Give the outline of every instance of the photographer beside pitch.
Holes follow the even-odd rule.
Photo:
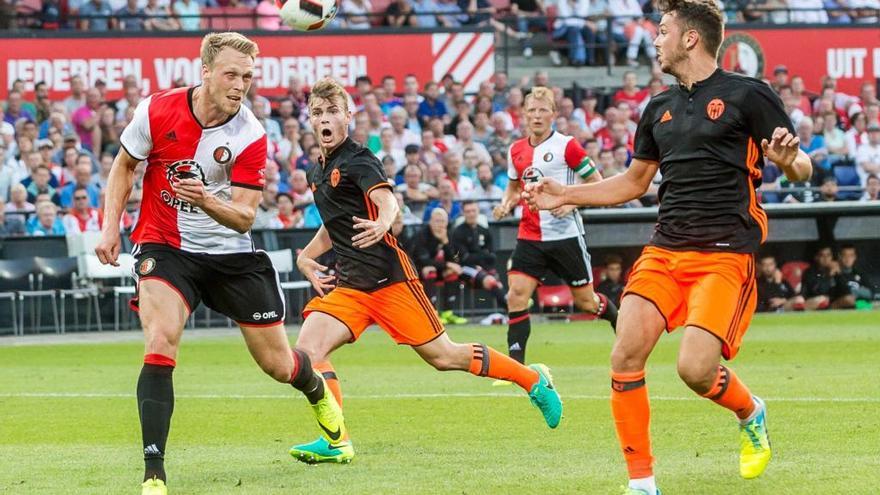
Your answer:
[[[659,218],[653,237],[634,266],[621,303],[615,344],[611,353],[612,409],[619,441],[627,463],[630,479],[626,494],[659,495],[654,478],[649,428],[650,414],[644,365],[663,331],[685,326],[678,357],[678,374],[693,391],[734,412],[740,422],[740,475],[746,479],[759,477],[772,457],[766,423],[766,407],[720,359],[734,359],[756,306],[754,255],[767,236],[767,218],[754,193],[762,178],[762,154],[779,166],[791,182],[809,179],[812,169],[809,157],[799,149],[799,141],[778,96],[762,81],[722,71],[717,65],[717,54],[723,35],[723,16],[713,0],[664,0],[660,5],[663,15],[655,43],[661,70],[678,78],[679,84],[651,99],[638,125],[633,162],[625,173],[598,183],[566,186],[547,178],[526,186],[523,195],[532,209],[551,210],[564,205],[597,206],[620,204],[644,195],[658,169],[662,172]]]

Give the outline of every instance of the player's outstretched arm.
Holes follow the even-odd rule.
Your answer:
[[[203,182],[197,179],[183,179],[172,183],[172,188],[178,198],[184,200],[201,209],[220,224],[243,234],[249,231],[255,219],[257,206],[261,200],[262,194],[261,190],[232,186],[231,201],[224,201],[207,191]]]
[[[788,179],[793,182],[807,181],[812,175],[812,163],[808,154],[799,148],[799,138],[783,127],[776,127],[770,140],[762,139],[761,146],[764,154],[780,168]]]
[[[530,208],[544,210],[551,210],[564,205],[587,206],[609,206],[621,204],[640,197],[647,191],[660,165],[656,162],[638,159],[633,159],[629,168],[622,174],[596,182],[565,186],[550,178],[543,178],[538,182],[527,184],[522,196],[529,204]]]
[[[352,238],[353,247],[364,248],[374,245],[379,242],[389,230],[399,211],[399,207],[396,199],[391,189],[384,187],[380,187],[372,190],[369,194],[370,199],[376,206],[378,211],[377,218],[372,220],[353,217],[354,225],[354,229],[361,231]]]
[[[310,282],[320,297],[323,297],[325,292],[333,288],[333,281],[334,277],[322,274],[329,268],[318,263],[316,259],[332,248],[332,242],[326,227],[322,225],[313,238],[299,254],[296,261],[297,267],[300,271]]]
[[[119,222],[132,190],[135,178],[135,170],[140,160],[130,155],[123,147],[117,154],[108,177],[107,189],[106,194],[100,243],[96,247],[95,252],[101,263],[118,266],[117,261],[120,249],[120,235]]]

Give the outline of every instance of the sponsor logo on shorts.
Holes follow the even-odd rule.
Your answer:
[[[338,169],[334,169],[331,174],[330,181],[331,186],[335,188],[339,183],[341,178],[341,175]]]
[[[224,165],[229,162],[232,158],[232,153],[230,149],[226,146],[221,146],[216,148],[213,152],[213,157],[216,162]]]
[[[580,279],[571,282],[570,285],[574,287],[584,286],[584,285],[588,284],[588,279]]]
[[[139,275],[146,275],[153,271],[156,265],[156,261],[152,258],[146,258],[139,264],[138,271]]]
[[[277,312],[275,311],[272,311],[268,312],[257,312],[253,313],[252,317],[254,321],[259,321],[263,319],[277,318]]]

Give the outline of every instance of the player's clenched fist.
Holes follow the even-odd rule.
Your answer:
[[[102,232],[101,238],[95,249],[95,253],[102,264],[109,264],[113,266],[119,266],[117,261],[120,250],[120,240],[118,232]]]

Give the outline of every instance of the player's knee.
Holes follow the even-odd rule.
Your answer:
[[[530,295],[524,290],[517,288],[511,286],[508,291],[508,306],[511,311],[526,309]]]
[[[685,384],[698,394],[706,394],[712,387],[716,378],[718,369],[717,365],[708,366],[701,363],[689,362],[681,358],[678,362],[677,369],[679,376]]]
[[[290,383],[292,379],[293,369],[292,363],[279,360],[280,361],[263,364],[261,364],[261,368],[264,372],[275,380],[281,383]]]
[[[177,348],[179,343],[177,338],[171,337],[176,334],[176,329],[166,328],[158,325],[154,325],[146,329],[147,336],[145,341],[146,353],[151,354],[160,354],[168,356],[172,356],[176,355]]]
[[[633,347],[622,345],[619,340],[614,346],[611,353],[611,363],[612,369],[616,372],[634,372],[643,370],[647,359],[647,355],[637,351]]]

